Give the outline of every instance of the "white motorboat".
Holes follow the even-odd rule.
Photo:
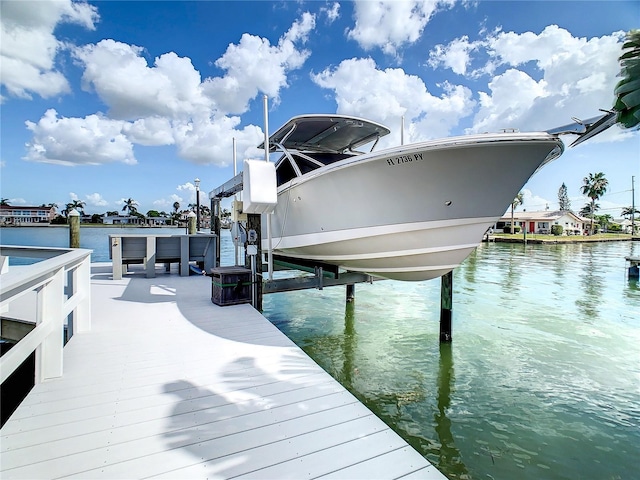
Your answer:
[[[373,151],[379,138],[390,133],[385,126],[364,119],[340,115],[306,115],[294,117],[269,138],[269,152],[283,152],[276,164],[278,202],[271,220],[272,249],[274,254],[308,262],[318,261],[351,271],[363,272],[383,278],[416,281],[439,277],[455,268],[479,245],[485,233],[504,213],[522,187],[536,171],[562,154],[565,146],[558,136],[565,133],[587,134],[595,119],[546,132],[520,133],[515,131],[452,137]],[[372,142],[373,146],[367,153],[356,150]],[[266,237],[263,232],[263,249],[267,248]]]

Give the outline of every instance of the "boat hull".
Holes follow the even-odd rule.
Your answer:
[[[327,166],[281,186],[278,193],[278,204],[271,218],[272,247],[274,252],[289,257],[319,261],[385,278],[415,281],[439,277],[457,267],[480,243],[485,232],[500,218],[527,180],[543,165],[562,153],[562,142],[553,135],[541,134],[503,134],[453,138],[446,141],[422,143],[359,156]],[[263,248],[267,248],[266,235],[263,231]]]

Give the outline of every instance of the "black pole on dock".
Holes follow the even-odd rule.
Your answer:
[[[220,266],[221,256],[221,232],[220,211],[220,207],[221,201],[219,197],[215,197],[211,199],[211,232],[218,236],[215,243],[216,247],[215,258],[215,266],[218,267]]]
[[[441,302],[440,325],[440,342],[445,342],[447,343],[452,341],[452,296],[453,290],[452,286],[453,278],[453,272],[451,271],[441,277]]]
[[[247,214],[247,230],[249,243],[257,247],[257,253],[254,258],[255,264],[255,271],[256,275],[253,286],[255,294],[254,297],[254,303],[253,307],[261,313],[263,304],[262,299],[262,295],[263,291],[262,286],[262,261],[261,238],[261,214]],[[246,254],[246,262],[250,262],[250,256]],[[251,268],[250,264],[245,264],[246,268]],[[255,239],[250,238],[255,235]]]

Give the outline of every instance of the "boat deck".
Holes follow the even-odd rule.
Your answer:
[[[64,349],[64,377],[37,384],[1,430],[0,478],[83,478],[319,478],[402,478],[445,479],[443,475],[323,370],[264,317],[247,304],[221,308],[211,303],[211,279],[199,276],[185,277],[159,270],[156,278],[146,278],[142,269],[119,280],[112,280],[111,264],[95,264],[92,269],[92,331],[75,335]]]

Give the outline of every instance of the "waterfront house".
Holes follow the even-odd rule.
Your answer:
[[[619,219],[614,222],[619,224],[623,233],[631,234],[632,232],[632,223],[630,219]],[[634,220],[635,227],[636,233],[638,229],[638,223],[637,219],[638,217],[637,216]]]
[[[136,216],[124,215],[109,215],[105,214],[103,217],[103,224],[110,225],[145,225],[145,219]]]
[[[563,228],[563,235],[580,235],[589,228],[590,219],[582,217],[569,210],[565,211],[555,211],[545,210],[543,211],[526,211],[514,212],[514,224],[528,233],[550,234],[552,225],[561,225]],[[511,213],[509,210],[495,225],[494,230],[502,231],[504,227],[511,225]]]
[[[126,215],[112,215],[104,214],[103,217],[102,223],[108,225],[123,225],[156,226],[162,226],[170,224],[171,219],[169,216],[147,217],[142,217]]]
[[[0,208],[0,225],[12,225],[16,226],[20,225],[43,224],[48,224],[55,218],[56,214],[55,207],[47,206],[20,206],[2,205]]]

